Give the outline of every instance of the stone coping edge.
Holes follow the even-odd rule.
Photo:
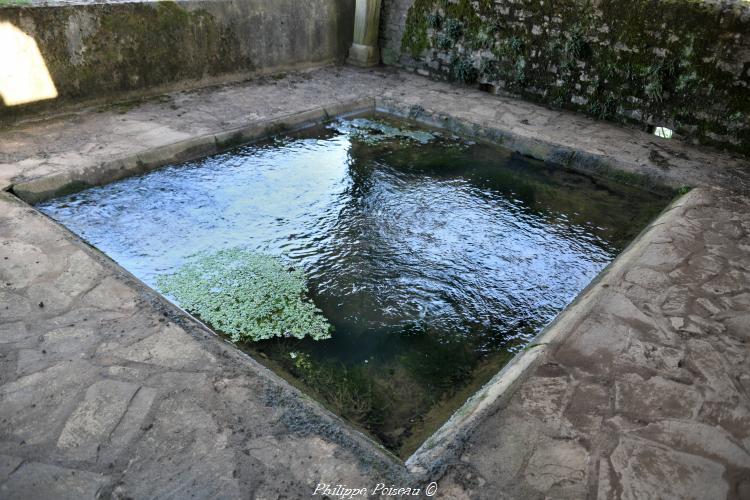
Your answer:
[[[217,133],[205,134],[174,143],[157,147],[137,154],[90,166],[14,183],[8,187],[15,195],[30,204],[73,193],[93,186],[104,185],[127,177],[140,175],[167,165],[199,159],[245,144],[265,139],[278,134],[295,132],[327,121],[332,118],[370,112],[375,109],[375,101],[371,97],[319,107],[305,111],[221,131]]]
[[[457,118],[446,113],[427,109],[419,105],[407,105],[391,98],[376,98],[376,111],[411,120],[430,127],[446,130],[511,150],[522,155],[563,166],[582,173],[602,178],[609,179],[663,196],[673,196],[676,190],[686,187],[674,176],[660,175],[654,172],[647,173],[635,172],[633,166],[620,161],[608,155],[585,152],[569,146],[525,136],[496,127],[479,125],[473,122]]]
[[[424,125],[468,136],[510,149],[520,154],[560,165],[599,177],[606,178],[662,195],[671,195],[680,188],[675,179],[665,176],[656,177],[640,173],[633,173],[628,165],[621,165],[612,158],[579,151],[573,148],[523,136],[496,128],[482,126],[418,106],[410,106],[391,99],[367,97],[346,102],[333,104],[217,132],[194,137],[107,162],[14,183],[5,187],[25,201],[32,204],[154,170],[166,165],[194,160],[275,135],[293,132],[322,123],[333,118],[375,111],[414,121]]]

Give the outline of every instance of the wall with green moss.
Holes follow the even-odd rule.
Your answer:
[[[750,155],[750,2],[739,0],[434,0],[384,0],[381,42],[384,63],[408,68],[432,77],[481,86],[485,91],[513,93],[551,106],[581,111],[598,118],[635,124],[647,129],[662,125],[676,130],[676,137]]]
[[[45,106],[129,92],[134,93],[184,81],[220,81],[229,75],[245,76],[324,64],[343,60],[352,41],[354,11],[353,2],[347,0],[189,0],[177,2],[107,3],[102,4],[0,7],[0,22],[8,22],[32,37],[36,41],[60,96],[56,101]],[[0,104],[0,116],[17,110]]]

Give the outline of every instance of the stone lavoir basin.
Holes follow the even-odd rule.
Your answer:
[[[494,145],[482,144],[379,115],[341,120],[292,134],[44,202],[38,207],[258,360],[405,459],[520,350],[533,347],[533,338],[669,203],[669,198],[517,155]]]

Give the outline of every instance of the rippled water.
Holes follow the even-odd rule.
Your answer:
[[[83,237],[151,286],[158,275],[175,271],[194,253],[238,246],[282,256],[306,271],[312,298],[336,329],[331,341],[269,341],[243,347],[402,455],[408,454],[477,388],[574,298],[664,205],[666,199],[514,155],[507,151],[434,132],[396,130],[404,124],[382,118],[350,120],[168,168],[41,204],[39,208]]]

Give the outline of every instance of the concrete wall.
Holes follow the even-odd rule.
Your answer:
[[[353,38],[354,0],[189,0],[176,2],[117,3],[12,7],[0,7],[0,23],[9,23],[30,36],[37,44],[59,94],[57,99],[31,105],[32,108],[48,107],[100,97],[148,92],[186,82],[211,82],[343,61]],[[28,105],[8,107],[0,102],[0,118],[28,109]]]
[[[552,106],[577,110],[599,118],[635,124],[644,128],[664,125],[677,130],[679,138],[750,154],[750,2],[743,0],[599,0],[594,2],[583,0],[384,0],[381,30],[382,61],[437,78],[481,85],[486,91],[511,93]]]

